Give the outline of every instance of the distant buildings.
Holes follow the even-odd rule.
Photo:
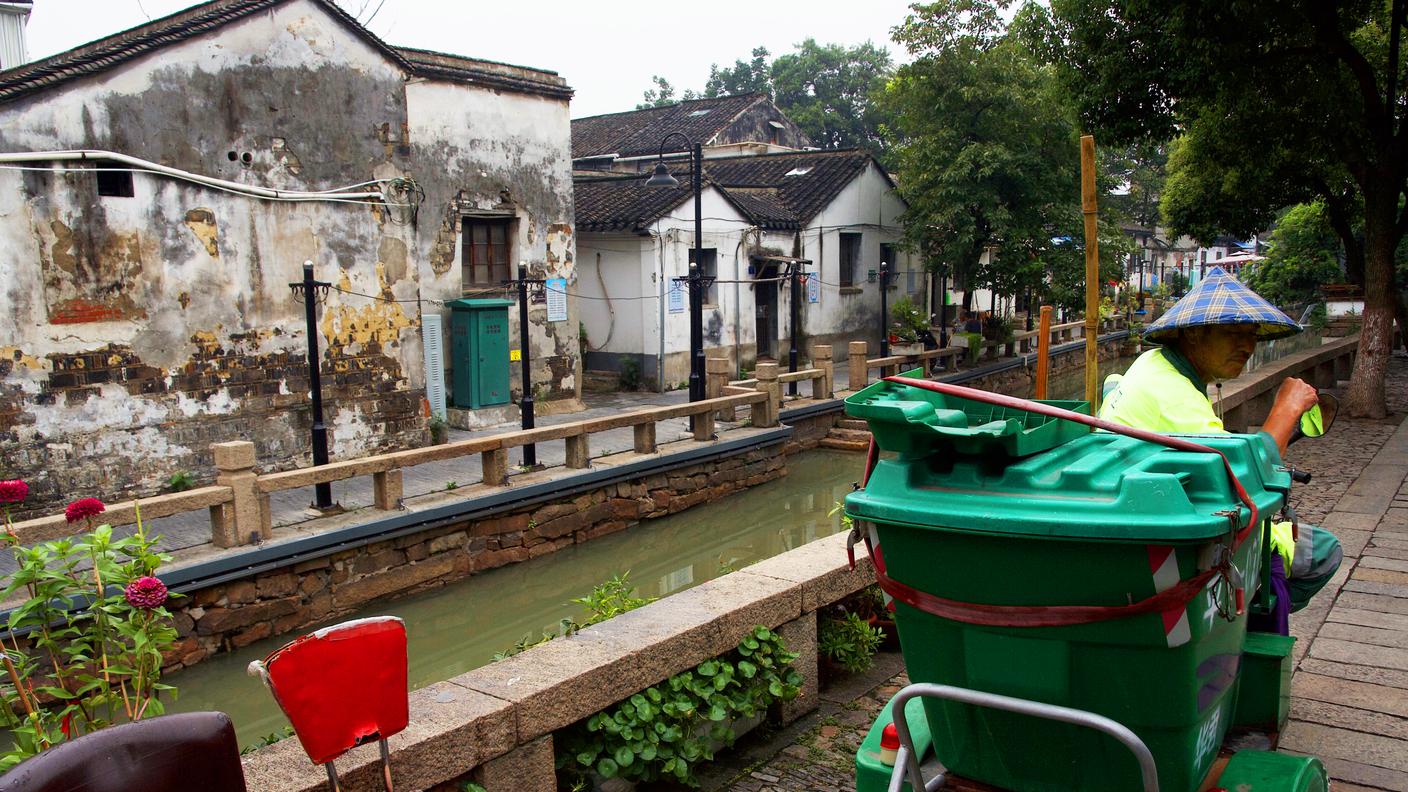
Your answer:
[[[673,279],[687,275],[693,246],[693,195],[689,175],[688,140],[704,145],[702,271],[719,279],[705,297],[705,354],[730,358],[736,367],[751,368],[759,358],[784,358],[790,342],[791,289],[786,277],[794,269],[807,277],[801,288],[799,344],[804,360],[811,345],[880,338],[878,270],[884,261],[892,271],[890,300],[910,295],[923,306],[928,282],[918,260],[901,250],[899,217],[905,207],[888,175],[865,151],[811,151],[800,131],[761,94],[682,102],[673,106],[572,120],[579,264],[578,284],[587,370],[621,374],[661,388],[677,386],[688,378],[688,293]],[[645,173],[655,166],[662,143],[677,189],[645,187]]]

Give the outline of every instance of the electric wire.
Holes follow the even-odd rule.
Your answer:
[[[355,204],[364,206],[379,205],[401,208],[415,208],[417,204],[405,203],[394,203],[383,200],[374,202],[370,199],[339,198],[336,191],[331,191],[325,194],[296,197],[256,195],[236,189],[199,181],[192,181],[191,183],[223,192],[277,202],[302,203],[322,202]],[[20,166],[0,163],[0,170],[33,171],[50,173],[63,172],[95,173],[94,168],[46,167]],[[103,172],[126,172],[165,176],[170,175],[159,171],[136,168],[104,168]]]

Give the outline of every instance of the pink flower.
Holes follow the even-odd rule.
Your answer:
[[[64,511],[67,522],[73,523],[83,519],[95,516],[105,511],[105,506],[99,499],[89,497],[70,502]]]
[[[0,503],[15,503],[23,501],[27,497],[29,489],[27,484],[21,480],[7,480],[5,481],[0,481]]]
[[[134,607],[142,609],[152,609],[157,608],[164,604],[168,596],[168,588],[155,576],[144,576],[133,581],[124,590],[124,594],[128,603]]]

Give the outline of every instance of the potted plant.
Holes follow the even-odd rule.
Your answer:
[[[923,345],[920,339],[924,332],[928,330],[928,321],[922,310],[907,295],[895,301],[890,310],[891,327],[889,340],[891,345],[891,355],[913,355],[923,351]]]
[[[818,649],[821,673],[824,680],[834,679],[844,674],[858,673],[869,669],[884,637],[879,629],[871,626],[864,617],[852,610],[841,615],[824,617],[818,624]]]

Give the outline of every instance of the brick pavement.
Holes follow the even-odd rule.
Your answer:
[[[1328,526],[1340,537],[1347,556],[1337,576],[1305,610],[1292,616],[1292,633],[1297,637],[1291,720],[1281,737],[1281,751],[1319,755],[1331,773],[1333,792],[1408,791],[1408,420],[1408,361],[1396,356],[1391,362],[1388,387],[1391,418],[1379,422],[1339,418],[1328,436],[1295,444],[1288,456],[1293,465],[1314,473],[1312,483],[1297,486],[1292,498],[1303,520]],[[907,681],[903,672],[885,675],[898,658],[882,655],[879,670],[822,693],[819,709],[781,732],[746,743],[714,764],[703,788],[712,792],[854,792],[853,753],[884,702]]]

